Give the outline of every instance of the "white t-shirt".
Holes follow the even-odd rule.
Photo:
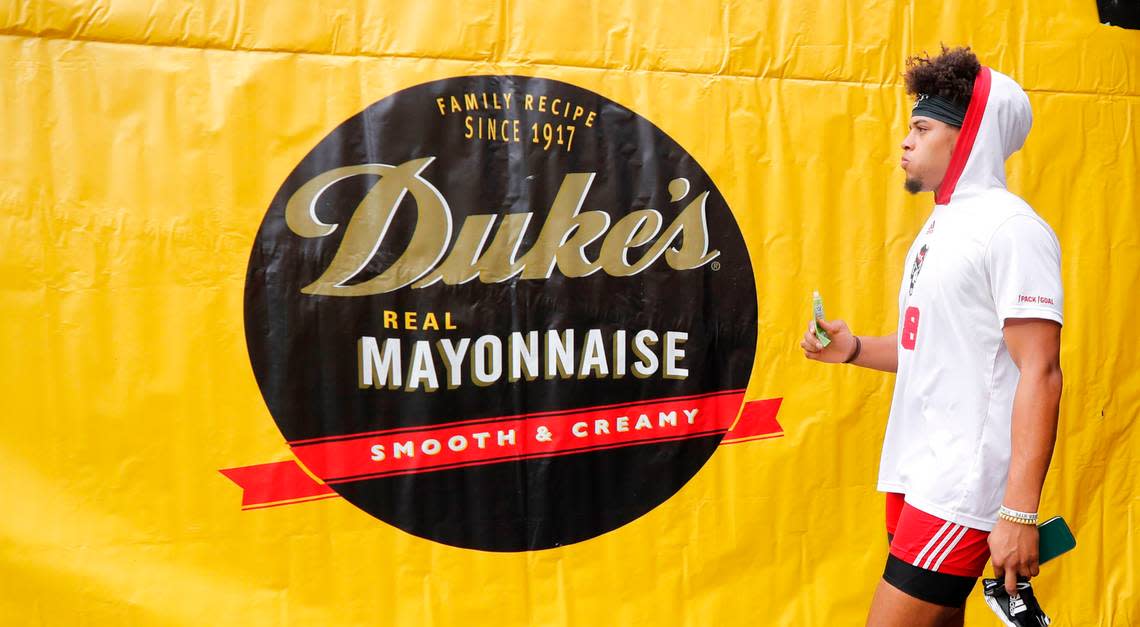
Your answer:
[[[992,530],[1004,495],[1010,458],[1012,405],[1019,374],[1003,342],[1003,322],[1010,318],[1043,318],[1061,323],[1063,297],[1060,276],[1060,246],[1053,231],[1024,201],[1004,189],[995,187],[956,198],[948,205],[937,205],[907,254],[899,297],[898,372],[882,454],[878,490],[905,494],[907,502],[918,509],[957,524],[983,530]]]

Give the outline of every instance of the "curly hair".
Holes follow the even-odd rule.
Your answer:
[[[968,106],[972,93],[974,80],[981,68],[981,64],[969,47],[947,48],[943,43],[940,56],[931,58],[926,54],[912,56],[906,60],[907,70],[905,74],[907,93],[915,95],[922,94],[937,95],[952,101],[963,107]]]

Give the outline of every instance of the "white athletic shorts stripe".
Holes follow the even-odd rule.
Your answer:
[[[943,535],[942,539],[935,549],[931,552],[921,567],[925,569],[930,569],[931,565],[935,559],[942,551],[944,547],[948,544],[950,540],[957,532],[961,527],[958,525],[953,525],[947,533]]]
[[[962,527],[955,538],[954,538],[950,544],[942,553],[940,557],[931,570],[937,572],[943,562],[958,544],[967,532],[967,527]]]
[[[911,565],[918,566],[920,562],[927,553],[930,550],[943,534],[951,525],[953,524],[947,521],[928,543],[915,559]]]

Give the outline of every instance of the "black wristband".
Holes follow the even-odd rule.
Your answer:
[[[855,348],[852,353],[850,357],[846,359],[843,363],[849,364],[855,361],[858,357],[861,351],[861,341],[859,336],[854,336],[855,342]]]

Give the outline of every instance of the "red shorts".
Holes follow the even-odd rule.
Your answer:
[[[989,559],[988,532],[962,526],[923,512],[906,503],[902,494],[888,493],[886,501],[886,528],[891,537],[890,554],[899,560],[916,567],[929,571],[964,577],[977,578],[981,576]]]

